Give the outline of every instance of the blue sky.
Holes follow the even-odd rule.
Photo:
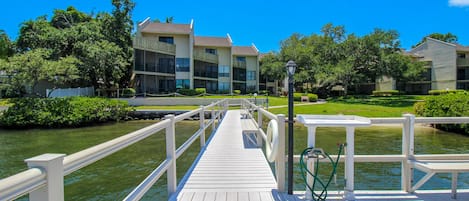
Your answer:
[[[450,32],[458,36],[459,42],[464,45],[469,45],[469,0],[300,0],[292,1],[266,0],[210,1],[176,0],[167,1],[153,0],[136,0],[136,7],[133,13],[133,21],[141,21],[147,17],[163,19],[169,16],[173,16],[176,23],[189,23],[192,18],[195,22],[195,34],[207,36],[224,36],[229,32],[235,45],[249,45],[254,42],[261,52],[276,51],[280,50],[280,41],[286,39],[293,33],[300,33],[306,35],[313,33],[319,33],[322,26],[330,22],[336,25],[344,25],[348,33],[362,35],[372,32],[374,28],[393,29],[399,31],[402,47],[408,49],[424,36],[434,32],[446,33]],[[0,29],[4,29],[11,38],[16,39],[21,22],[45,14],[50,17],[55,8],[64,9],[71,5],[84,12],[112,11],[110,0],[49,0],[45,1],[31,0],[10,0],[2,2],[0,10]]]

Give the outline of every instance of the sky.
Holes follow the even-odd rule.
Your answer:
[[[141,21],[148,17],[164,21],[167,17],[173,16],[175,23],[181,23],[188,24],[193,18],[195,35],[204,36],[225,36],[229,33],[235,45],[250,45],[254,43],[261,52],[279,51],[281,41],[286,39],[294,33],[306,35],[320,32],[321,27],[327,23],[345,26],[347,33],[353,33],[360,36],[370,33],[376,28],[399,31],[401,47],[408,50],[425,36],[431,33],[446,33],[450,32],[456,35],[460,44],[469,46],[469,0],[289,0],[243,0],[231,1],[209,0],[133,0],[137,3],[132,16],[134,22]],[[81,11],[88,13],[94,13],[112,10],[111,0],[48,0],[44,1],[32,0],[4,0],[0,9],[0,30],[4,30],[13,41],[17,37],[21,23],[42,15],[53,16],[53,9],[65,9],[71,5]]]

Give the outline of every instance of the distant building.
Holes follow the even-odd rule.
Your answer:
[[[427,71],[423,75],[423,80],[421,81],[401,83],[396,83],[392,78],[383,78],[376,83],[376,89],[378,90],[397,89],[412,94],[427,94],[429,90],[461,89],[465,90],[469,90],[469,47],[445,42],[431,38],[427,38],[425,42],[414,48],[407,53],[417,60],[426,62]]]
[[[259,52],[255,45],[249,46],[233,46],[231,36],[220,37],[194,36],[194,25],[193,21],[189,24],[176,24],[152,22],[148,18],[138,25],[136,34],[133,45],[135,53],[134,68],[134,85],[138,94],[144,93],[155,94],[174,92],[178,89],[187,88],[185,89],[205,88],[208,93],[231,93],[235,90],[239,90],[243,93],[259,91]]]

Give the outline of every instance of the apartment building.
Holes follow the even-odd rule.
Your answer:
[[[427,71],[423,73],[421,81],[401,83],[396,83],[392,78],[384,78],[377,82],[376,87],[377,90],[396,89],[412,94],[426,94],[430,90],[460,89],[469,90],[469,47],[445,42],[431,38],[427,38],[426,42],[423,43],[406,53],[410,55],[416,60],[426,62]]]
[[[135,53],[134,68],[134,85],[138,94],[162,94],[174,92],[184,88],[188,89],[205,88],[208,93],[233,93],[233,90],[239,90],[243,93],[259,91],[259,52],[255,45],[247,46],[234,46],[230,35],[223,37],[194,36],[194,24],[193,20],[190,24],[176,24],[153,22],[148,18],[138,25],[136,34],[133,45]]]

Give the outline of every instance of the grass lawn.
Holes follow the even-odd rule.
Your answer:
[[[334,115],[338,114],[351,115],[357,115],[367,117],[399,117],[406,113],[413,113],[413,106],[389,107],[390,106],[372,105],[355,103],[355,104],[348,103],[344,103],[328,102],[329,103],[311,105],[295,106],[294,111],[295,114],[325,114]],[[288,114],[288,108],[276,108],[274,109],[269,109],[270,112],[277,114]]]
[[[189,106],[184,105],[180,106],[138,106],[134,108],[139,109],[144,109],[161,110],[192,110],[200,108],[200,106]]]

